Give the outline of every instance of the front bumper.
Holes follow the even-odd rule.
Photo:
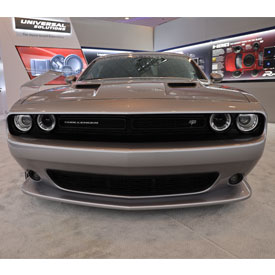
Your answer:
[[[202,195],[194,195],[147,199],[128,199],[116,198],[79,194],[74,193],[61,190],[42,182],[37,183],[28,178],[24,183],[21,190],[26,194],[45,199],[79,205],[122,210],[154,210],[161,209],[180,208],[200,206],[207,206],[219,204],[224,204],[232,202],[235,202],[247,199],[251,196],[251,189],[244,179],[239,185],[233,187],[228,185],[224,185]]]
[[[191,142],[183,144],[178,143],[126,144],[114,144],[94,143],[20,139],[9,135],[8,143],[11,153],[22,167],[26,170],[33,170],[41,176],[41,182],[34,182],[28,177],[22,187],[24,193],[47,199],[83,205],[109,208],[133,210],[154,209],[186,207],[218,204],[248,199],[251,195],[251,191],[245,180],[235,186],[228,185],[228,180],[233,174],[240,173],[246,176],[256,164],[263,152],[265,141],[265,135],[249,141],[230,142],[226,144],[214,142],[206,142],[200,145]],[[89,173],[116,175],[163,175],[211,172],[215,171],[219,173],[219,177],[208,191],[196,194],[188,194],[151,198],[136,198],[107,196],[96,194],[88,194],[62,189],[55,184],[48,176],[46,169],[51,169]]]

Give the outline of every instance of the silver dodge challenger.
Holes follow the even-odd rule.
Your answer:
[[[25,181],[22,187],[24,193],[45,199],[88,206],[130,210],[173,208],[221,204],[243,200],[251,197],[251,190],[246,180],[247,175],[257,163],[263,153],[266,137],[267,118],[264,109],[254,96],[243,91],[215,83],[221,81],[222,77],[218,74],[211,74],[210,81],[192,59],[181,54],[163,53],[130,53],[99,57],[94,60],[78,78],[72,77],[67,78],[68,85],[44,90],[24,97],[14,104],[7,117],[8,141],[10,152],[25,171]]]

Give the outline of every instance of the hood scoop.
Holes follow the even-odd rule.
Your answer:
[[[76,84],[75,87],[77,89],[95,89],[97,90],[100,86],[100,84]]]
[[[169,86],[167,87],[174,88],[189,88],[196,87],[197,85],[196,83],[192,82],[173,82],[175,83],[170,83],[166,84]]]

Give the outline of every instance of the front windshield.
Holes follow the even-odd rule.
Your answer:
[[[135,77],[173,77],[186,78],[194,80],[199,79],[206,79],[202,73],[197,67],[192,60],[179,56],[157,55],[137,55],[135,56],[115,56],[108,58],[99,59],[85,70],[79,80],[90,80],[95,79]]]

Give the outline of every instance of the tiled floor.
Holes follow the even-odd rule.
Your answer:
[[[275,258],[275,129],[275,124],[269,124],[267,145],[263,157],[248,178],[250,184],[253,190],[253,196],[248,200],[233,204],[200,208],[135,212],[127,212],[83,207],[37,199],[23,194],[20,189],[24,176],[24,172],[10,155],[5,138],[4,121],[0,122],[0,172],[0,258]]]

